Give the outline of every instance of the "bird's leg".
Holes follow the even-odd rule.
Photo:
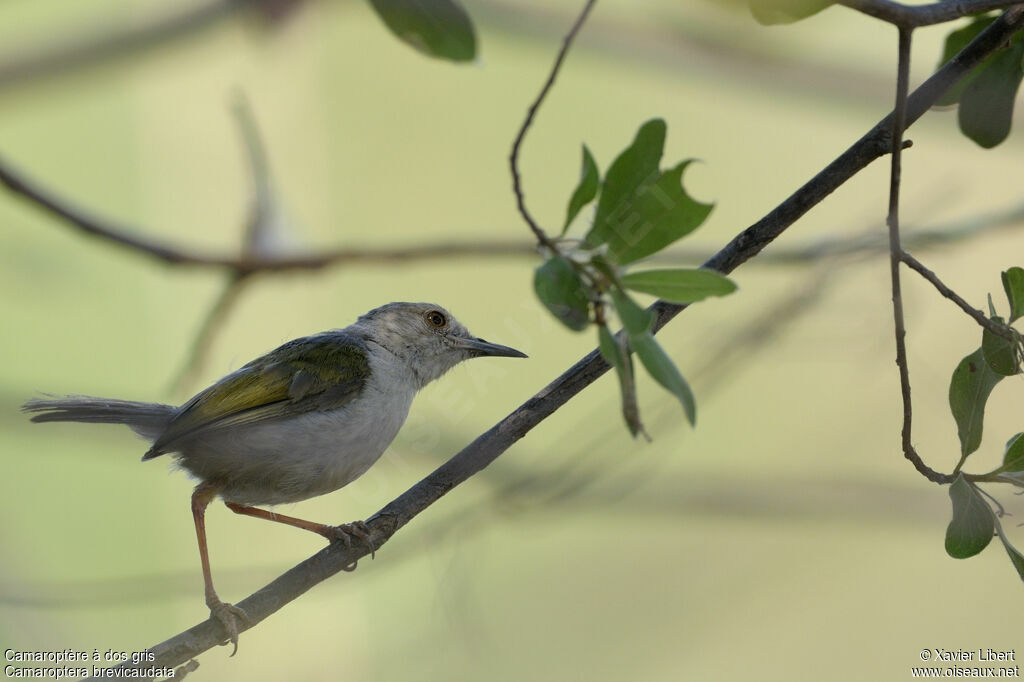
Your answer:
[[[371,550],[371,560],[375,554],[375,548],[370,535],[369,529],[363,521],[359,521],[335,526],[313,522],[269,511],[262,509],[225,501],[226,506],[236,513],[281,523],[316,533],[326,538],[330,541],[341,540],[347,549],[351,546],[351,537],[356,537],[367,543]]]
[[[239,620],[248,621],[246,612],[238,607],[220,600],[213,585],[208,552],[205,525],[205,510],[218,491],[216,486],[203,482],[196,487],[191,498],[191,507],[194,520],[204,579],[206,604],[210,608],[211,616],[216,617],[223,625],[233,646],[232,656],[237,652]]]

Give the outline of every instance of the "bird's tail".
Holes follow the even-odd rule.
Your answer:
[[[110,399],[86,396],[67,396],[62,398],[50,399],[31,399],[22,405],[22,412],[33,413],[32,422],[75,422],[125,424],[141,436],[153,440],[165,430],[176,409],[170,405]]]

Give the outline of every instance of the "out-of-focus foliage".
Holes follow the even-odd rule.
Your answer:
[[[385,24],[398,38],[426,55],[458,62],[474,60],[476,54],[476,41],[475,32],[469,16],[461,5],[455,0],[369,0],[371,5]]]

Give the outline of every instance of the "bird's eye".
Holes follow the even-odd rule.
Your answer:
[[[447,323],[446,317],[440,312],[436,310],[432,310],[425,315],[428,323],[437,328],[443,328]]]

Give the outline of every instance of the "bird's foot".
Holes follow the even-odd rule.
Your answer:
[[[249,618],[245,611],[240,607],[215,599],[208,602],[212,618],[216,618],[224,627],[228,635],[228,640],[233,644],[233,650],[230,656],[234,656],[237,652],[239,631],[239,624],[249,624]]]
[[[375,558],[375,552],[376,548],[372,540],[369,527],[362,521],[356,521],[351,523],[341,524],[337,526],[324,526],[324,530],[323,535],[332,541],[336,540],[340,540],[348,550],[352,544],[352,538],[355,537],[365,542],[369,547],[371,551],[371,559]],[[354,561],[343,569],[349,571],[355,570],[357,562]]]

